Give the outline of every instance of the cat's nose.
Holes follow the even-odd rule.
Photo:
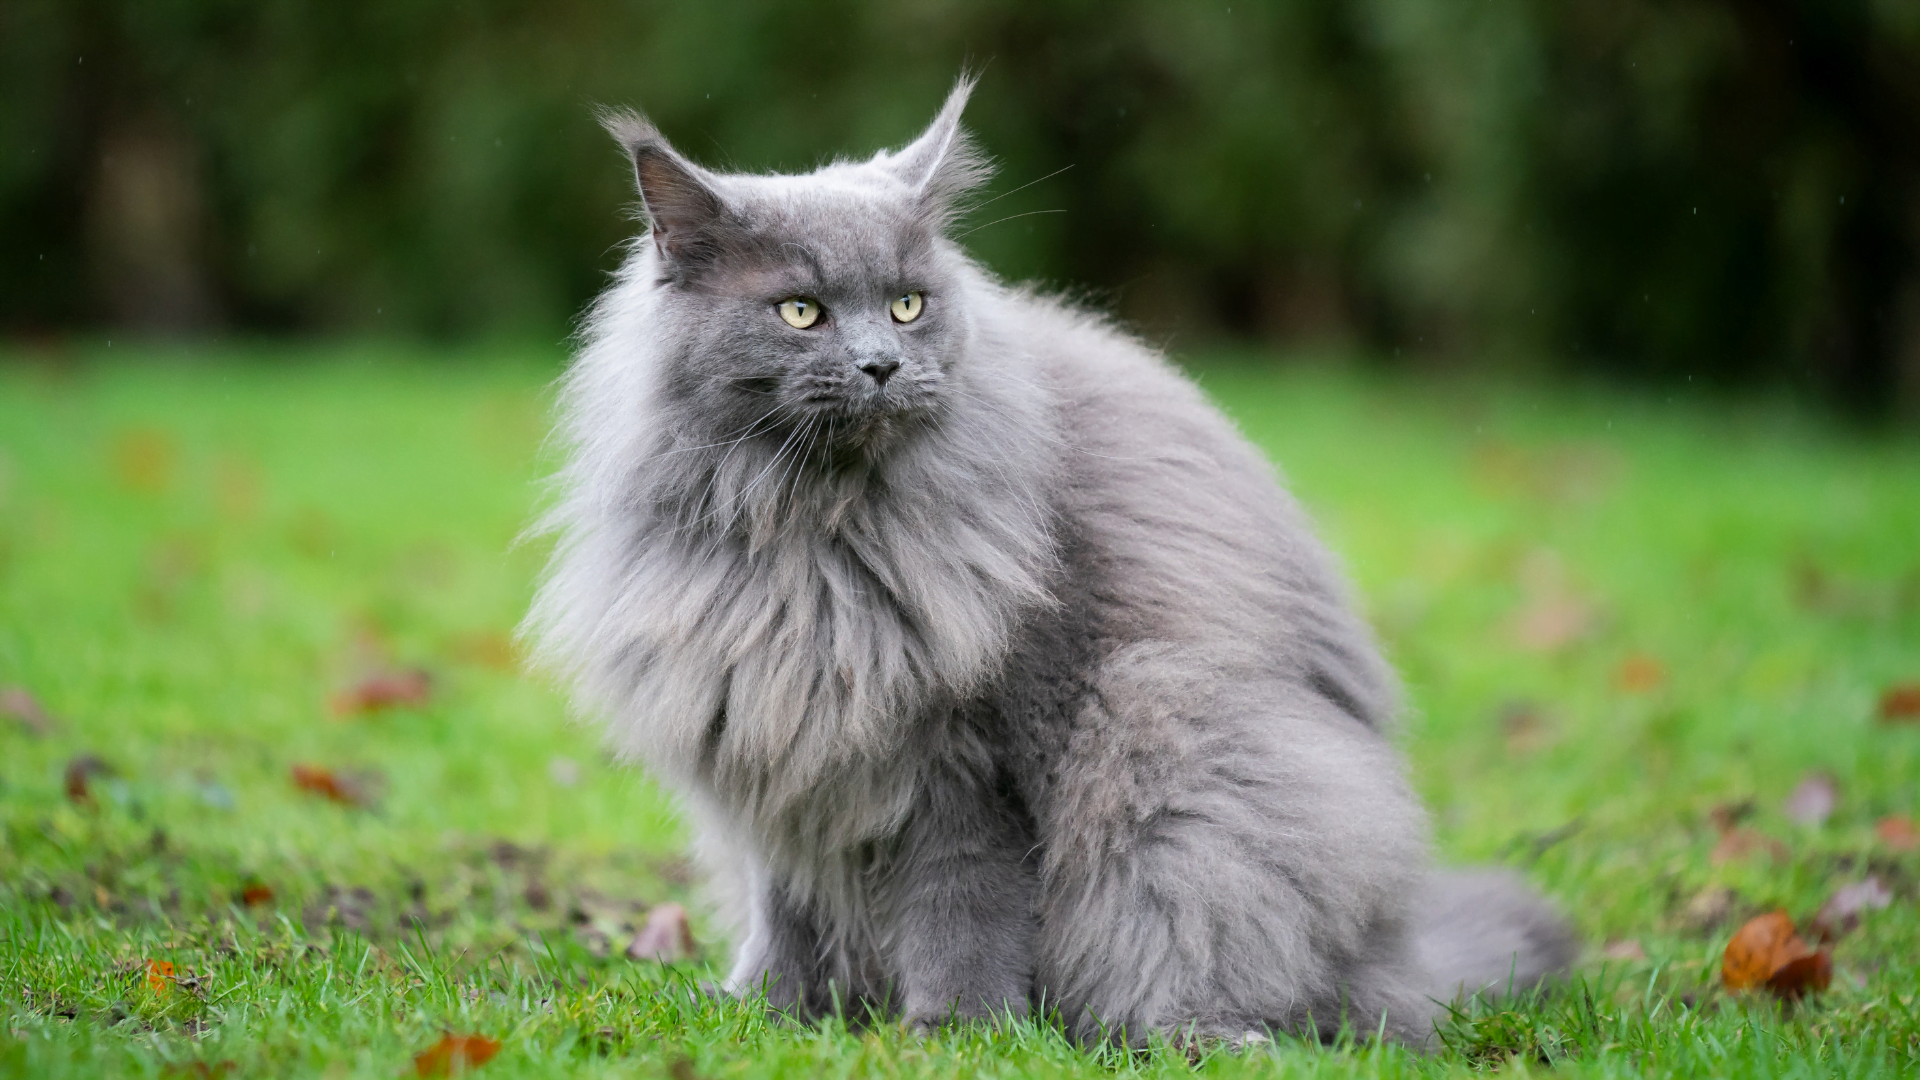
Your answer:
[[[900,367],[899,361],[890,359],[873,361],[862,365],[861,370],[871,377],[878,386],[884,386],[888,380]]]

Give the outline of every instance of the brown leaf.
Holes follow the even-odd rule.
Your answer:
[[[1880,840],[1897,851],[1910,851],[1920,847],[1920,829],[1917,829],[1911,819],[1903,815],[1891,815],[1881,819],[1876,825],[1875,831]]]
[[[173,962],[149,959],[146,966],[146,980],[149,987],[155,994],[165,994],[170,990],[175,977],[175,966]]]
[[[53,718],[30,692],[19,686],[0,687],[0,715],[19,724],[35,736],[47,736],[56,726]]]
[[[1533,703],[1525,701],[1511,701],[1501,708],[1499,722],[1505,737],[1505,745],[1509,755],[1524,756],[1533,753],[1549,745],[1553,740],[1553,727],[1545,713]]]
[[[68,799],[76,804],[92,805],[94,801],[89,783],[94,777],[116,775],[116,770],[102,759],[93,754],[82,754],[71,759],[66,766],[64,776],[65,792]]]
[[[291,768],[292,781],[298,788],[324,797],[339,804],[357,807],[367,807],[377,801],[379,782],[378,774],[338,772],[316,765],[296,762]]]
[[[664,903],[653,908],[649,913],[647,922],[634,938],[626,950],[626,956],[632,960],[655,960],[665,963],[675,963],[691,958],[697,949],[686,910],[680,904]]]
[[[1723,956],[1722,977],[1727,989],[1735,991],[1764,987],[1777,997],[1796,998],[1810,991],[1824,990],[1831,982],[1831,954],[1826,950],[1814,950],[1796,931],[1791,919],[1783,909],[1748,920],[1731,938]]]
[[[1789,850],[1783,842],[1751,828],[1735,827],[1722,833],[1721,838],[1710,854],[1710,862],[1716,865],[1743,860],[1757,853],[1767,853],[1775,862],[1786,862],[1790,856]]]
[[[1814,772],[1806,775],[1791,793],[1783,806],[1783,811],[1788,818],[1802,825],[1819,826],[1827,820],[1837,805],[1838,793],[1836,782],[1832,776],[1821,772]]]
[[[1878,704],[1878,717],[1884,723],[1920,723],[1920,681],[1892,685],[1883,692]]]
[[[1816,915],[1809,929],[1821,942],[1830,943],[1858,927],[1862,911],[1886,909],[1892,901],[1892,894],[1878,877],[1870,876],[1864,880],[1842,887],[1829,898]]]
[[[1658,688],[1666,679],[1665,667],[1656,659],[1646,654],[1634,654],[1622,661],[1615,674],[1615,682],[1619,689],[1631,693],[1645,693]]]
[[[1718,832],[1726,833],[1755,812],[1755,803],[1751,798],[1737,801],[1721,802],[1710,808],[1708,816],[1711,823]]]
[[[368,677],[350,688],[335,694],[331,702],[334,713],[341,717],[376,712],[396,706],[420,707],[426,704],[431,695],[432,677],[426,670],[416,669],[382,673]]]
[[[1696,930],[1711,930],[1723,924],[1732,913],[1738,899],[1734,890],[1725,886],[1713,886],[1702,890],[1689,901],[1685,910],[1685,923]]]
[[[250,907],[270,903],[275,899],[275,892],[270,886],[259,882],[253,882],[244,886],[240,895],[243,904]]]
[[[485,1064],[499,1051],[500,1042],[482,1035],[445,1033],[437,1043],[414,1057],[415,1074],[420,1077],[439,1077],[457,1075]]]
[[[1642,945],[1638,940],[1630,939],[1613,941],[1606,946],[1603,953],[1608,959],[1626,961],[1639,961],[1647,959],[1647,955]]]
[[[1824,991],[1830,986],[1832,975],[1832,955],[1829,949],[1822,948],[1784,962],[1767,980],[1765,987],[1777,997],[1785,999],[1796,999],[1810,992]]]

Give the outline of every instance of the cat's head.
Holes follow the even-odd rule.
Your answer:
[[[683,436],[715,441],[743,439],[875,451],[937,416],[952,403],[954,367],[965,354],[971,327],[965,297],[966,259],[943,235],[956,215],[956,200],[984,179],[988,169],[958,124],[972,81],[963,78],[927,131],[902,149],[793,176],[718,174],[695,165],[673,149],[647,120],[629,112],[608,117],[605,124],[631,156],[650,234],[642,259],[652,258],[652,273],[631,287],[652,289],[661,364],[656,386],[675,410]]]

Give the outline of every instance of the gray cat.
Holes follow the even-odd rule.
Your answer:
[[[796,176],[716,174],[689,163],[637,114],[607,120],[633,161],[649,227],[587,319],[582,351],[564,382],[562,432],[571,450],[549,525],[559,543],[527,628],[587,711],[608,717],[615,744],[683,795],[698,832],[698,851],[741,935],[727,986],[804,1017],[835,1009],[899,1013],[914,1025],[1055,1009],[1077,1038],[1141,1042],[1150,1032],[1235,1040],[1270,1030],[1327,1036],[1344,1025],[1424,1044],[1440,1001],[1464,990],[1530,985],[1569,963],[1573,937],[1548,908],[1508,875],[1440,875],[1429,869],[1424,816],[1385,733],[1395,709],[1394,684],[1333,563],[1265,461],[1160,355],[1097,316],[995,281],[947,236],[961,199],[989,170],[958,124],[971,83],[963,79],[927,132],[901,150]]]

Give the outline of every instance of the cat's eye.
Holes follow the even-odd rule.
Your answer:
[[[777,306],[777,310],[785,322],[796,329],[806,329],[816,324],[821,314],[821,308],[817,301],[797,297],[782,301]]]
[[[925,304],[922,292],[912,291],[904,294],[893,300],[890,305],[890,313],[895,321],[901,323],[910,323],[919,317]]]

